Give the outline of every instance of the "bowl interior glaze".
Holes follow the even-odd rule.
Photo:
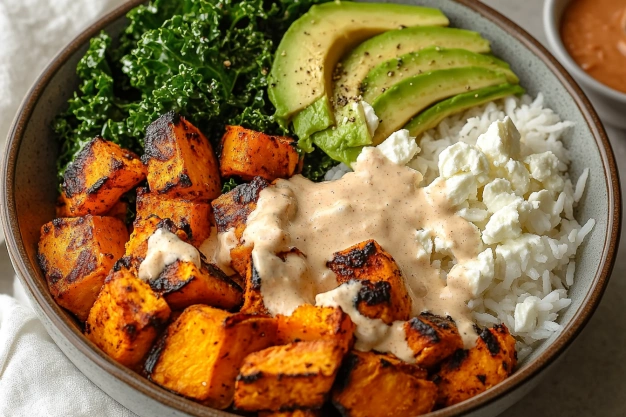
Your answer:
[[[591,217],[597,220],[596,226],[580,250],[576,262],[576,281],[570,292],[573,303],[561,316],[563,330],[544,343],[522,363],[515,374],[497,387],[464,403],[433,413],[432,416],[450,416],[476,412],[505,396],[516,397],[512,392],[533,378],[565,350],[586,323],[604,291],[617,249],[621,216],[621,201],[617,171],[611,148],[597,116],[581,91],[558,63],[525,32],[489,8],[472,0],[405,0],[397,2],[439,7],[451,19],[451,26],[478,31],[491,40],[494,54],[509,62],[530,95],[543,92],[546,105],[554,109],[563,119],[572,120],[577,124],[563,139],[570,151],[572,160],[570,173],[576,179],[587,166],[591,170],[585,198],[577,209],[576,216],[581,224]],[[55,164],[57,145],[49,125],[78,85],[74,68],[87,47],[87,40],[103,28],[112,35],[118,34],[125,24],[124,12],[141,1],[132,1],[95,24],[68,46],[52,63],[37,82],[26,98],[12,128],[7,145],[3,167],[5,176],[1,184],[3,224],[11,257],[19,276],[55,338],[71,345],[87,357],[91,366],[113,375],[122,387],[127,386],[186,415],[225,416],[230,414],[216,412],[161,389],[117,364],[103,354],[82,335],[76,322],[53,301],[35,258],[40,226],[53,219],[57,189]],[[135,411],[139,411],[114,392],[103,387],[112,396]]]

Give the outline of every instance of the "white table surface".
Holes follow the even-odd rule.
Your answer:
[[[622,245],[609,286],[595,315],[585,329],[551,373],[540,384],[535,390],[504,414],[508,417],[528,417],[584,416],[599,417],[626,416],[626,351],[626,322],[623,308],[626,304],[626,282],[622,277],[626,269],[626,245]],[[546,40],[542,25],[542,12],[543,0],[482,0],[487,4],[493,7],[520,25],[544,44]],[[626,176],[626,133],[607,127],[620,170]],[[11,293],[13,270],[4,244],[0,248],[0,293]],[[622,177],[622,192],[626,183],[626,178]]]

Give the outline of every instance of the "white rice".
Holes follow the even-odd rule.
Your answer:
[[[519,360],[524,359],[538,342],[548,338],[563,328],[557,321],[559,312],[572,304],[567,291],[574,283],[576,251],[596,223],[592,218],[582,226],[574,219],[573,209],[583,196],[590,170],[585,169],[574,186],[568,175],[569,155],[561,140],[562,135],[575,124],[569,121],[562,121],[554,111],[544,106],[544,97],[540,93],[535,100],[526,95],[521,98],[511,97],[474,108],[443,120],[438,127],[423,134],[418,140],[421,151],[409,165],[424,174],[424,187],[439,176],[438,165],[439,154],[446,148],[459,141],[474,145],[481,134],[485,133],[491,124],[509,116],[521,134],[521,161],[526,156],[550,151],[558,157],[559,162],[558,169],[565,184],[561,193],[554,197],[554,212],[560,213],[560,221],[555,225],[548,219],[531,219],[533,230],[548,230],[543,233],[535,234],[523,229],[524,245],[517,241],[508,241],[490,246],[495,254],[495,278],[481,296],[467,303],[478,326],[491,326],[498,323],[505,323],[518,342],[517,347]],[[469,206],[458,213],[484,231],[487,213],[479,202],[476,207]],[[350,170],[346,165],[341,164],[325,174],[327,180],[337,179]],[[455,262],[447,262],[448,270]],[[443,277],[448,272],[442,271]]]

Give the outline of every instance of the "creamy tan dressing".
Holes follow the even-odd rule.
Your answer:
[[[157,278],[167,266],[179,260],[185,262],[192,262],[199,268],[201,264],[200,254],[194,246],[183,241],[177,236],[167,230],[161,229],[157,229],[148,240],[148,248],[146,256],[140,265],[138,275],[141,280],[148,281]]]
[[[356,341],[354,348],[361,351],[375,350],[381,352],[390,352],[400,359],[410,363],[415,363],[414,353],[408,345],[404,328],[404,322],[396,321],[390,327],[380,319],[371,319],[361,314],[355,306],[355,300],[362,287],[361,282],[351,281],[331,291],[316,295],[316,305],[327,307],[340,307],[345,313],[349,315],[356,327],[355,335]]]
[[[232,275],[236,272],[230,267],[231,259],[230,251],[238,245],[238,240],[235,234],[235,228],[229,228],[226,232],[217,233],[217,227],[212,227],[211,230],[210,237],[203,242],[199,249],[202,254],[207,258],[208,262],[216,265],[224,272],[228,275]]]
[[[459,265],[475,258],[482,249],[479,229],[456,214],[456,210],[447,197],[445,180],[427,188],[419,187],[423,175],[413,169],[395,164],[385,157],[376,148],[366,148],[353,166],[354,171],[334,182],[314,183],[300,176],[278,181],[261,192],[256,210],[249,216],[243,238],[244,244],[253,246],[252,254],[254,265],[261,279],[261,290],[265,305],[272,314],[290,315],[296,307],[304,303],[314,304],[316,295],[337,288],[335,274],[325,266],[335,253],[368,239],[374,239],[393,256],[401,271],[412,300],[412,313],[417,315],[425,311],[454,317],[467,346],[473,345],[475,337],[471,315],[466,303],[471,297],[467,282],[462,275],[462,268],[456,268],[457,274],[449,278],[449,286],[440,276],[440,270],[432,265],[428,257],[416,256],[425,250],[416,238],[418,230],[429,229],[436,236],[450,242],[450,250]],[[360,329],[362,343],[366,343],[366,330]]]

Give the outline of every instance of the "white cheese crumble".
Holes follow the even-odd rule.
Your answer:
[[[374,108],[368,103],[362,100],[360,103],[362,107],[365,118],[370,136],[374,136],[375,132],[380,124],[380,121],[378,117],[375,113]]]
[[[413,159],[420,150],[415,140],[415,137],[411,137],[408,130],[404,129],[393,133],[383,142],[379,145],[377,147],[381,152],[384,155],[393,162],[399,165],[406,165],[409,161]]]

